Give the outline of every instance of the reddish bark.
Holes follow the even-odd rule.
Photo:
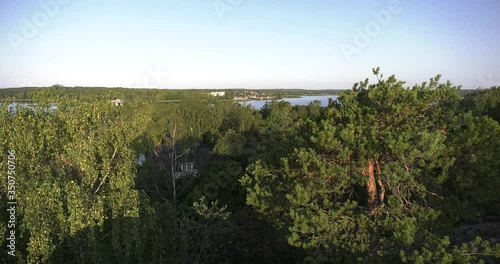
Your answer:
[[[374,170],[374,162],[371,160],[369,160],[366,165],[366,167],[364,173],[366,177],[367,175],[367,186],[368,202],[368,206],[372,209],[376,208],[378,204],[378,200],[377,185]]]

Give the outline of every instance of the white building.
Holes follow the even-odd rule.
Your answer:
[[[225,96],[225,92],[211,92],[210,95],[215,96]]]
[[[190,161],[188,162],[183,162],[179,163],[179,169],[178,171],[174,173],[175,179],[181,178],[182,177],[191,175],[192,176],[196,177],[198,173],[198,171],[194,166],[195,162],[194,161]]]
[[[120,99],[116,99],[109,101],[116,106],[122,106],[123,104],[122,100]]]

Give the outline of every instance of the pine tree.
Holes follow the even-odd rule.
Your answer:
[[[247,187],[247,202],[288,235],[289,244],[308,250],[310,255],[309,260],[317,262],[356,262],[370,259],[371,263],[379,261],[383,263],[420,260],[426,262],[447,263],[451,261],[466,263],[473,259],[473,255],[467,255],[450,245],[449,238],[443,235],[440,229],[439,218],[441,212],[434,201],[442,201],[442,187],[450,178],[450,171],[457,158],[447,144],[447,137],[457,111],[460,100],[457,87],[449,83],[439,83],[439,75],[428,83],[407,88],[393,76],[383,80],[378,68],[373,70],[378,81],[370,85],[368,79],[354,85],[353,90],[345,93],[328,110],[328,117],[314,126],[312,135],[309,139],[312,143],[311,148],[296,148],[294,153],[283,159],[279,167],[261,159],[246,170],[250,173],[242,179],[242,184]]]

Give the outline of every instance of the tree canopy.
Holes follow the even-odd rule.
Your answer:
[[[15,150],[16,218],[16,256],[0,255],[1,263],[369,263],[486,263],[500,260],[500,174],[500,135],[498,86],[465,94],[450,82],[441,82],[439,75],[421,84],[409,87],[393,75],[385,79],[378,68],[373,70],[375,81],[363,80],[324,107],[317,101],[305,106],[293,106],[288,102],[275,100],[258,109],[210,96],[204,91],[175,91],[80,88],[74,90],[61,86],[3,91],[8,97],[0,106],[0,146],[4,155],[0,157],[0,171],[4,174],[11,170],[8,153]],[[18,107],[16,112],[8,111],[8,103],[14,100],[12,95],[34,99],[36,103]],[[6,179],[0,183],[0,210],[7,211],[9,183]],[[123,97],[127,103],[120,107],[113,106],[109,100]],[[11,229],[2,224],[0,230],[7,237]],[[2,223],[7,223],[10,215],[0,214]],[[10,242],[4,238],[1,246],[5,249]]]

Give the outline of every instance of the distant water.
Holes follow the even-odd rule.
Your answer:
[[[278,100],[279,101],[285,101],[290,102],[292,106],[301,105],[307,105],[312,102],[316,100],[321,102],[321,106],[328,106],[328,99],[331,98],[336,101],[337,97],[338,96],[332,95],[328,95],[324,96],[303,96],[299,98],[286,98]],[[257,109],[261,109],[264,105],[266,103],[272,101],[270,100],[250,100],[248,101],[240,101],[240,104],[245,106],[247,105],[251,105],[255,108]]]
[[[17,113],[17,111],[19,107],[28,108],[34,110],[37,105],[36,103],[9,103],[7,106],[9,113],[14,114],[12,113]],[[55,104],[53,104],[47,109],[51,112],[57,110],[57,105]]]

